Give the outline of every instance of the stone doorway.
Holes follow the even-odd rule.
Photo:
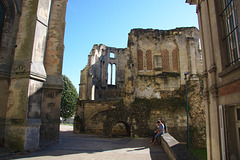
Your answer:
[[[112,128],[112,137],[129,137],[130,135],[130,127],[127,123],[123,122],[119,122],[115,124]]]

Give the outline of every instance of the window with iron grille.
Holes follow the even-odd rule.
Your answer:
[[[228,66],[234,65],[236,62],[240,61],[240,38],[238,22],[237,13],[237,9],[235,3],[236,5],[236,0],[222,0],[222,12],[220,16],[222,16],[224,22],[225,36],[223,40],[224,40],[227,45],[228,59]]]

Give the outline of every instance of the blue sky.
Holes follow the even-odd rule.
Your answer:
[[[78,86],[80,82],[80,71],[86,66],[89,54],[94,44],[104,44],[110,47],[125,48],[127,47],[127,40],[129,31],[134,28],[143,28],[145,29],[150,28],[164,30],[173,29],[177,27],[189,27],[194,26],[198,28],[198,24],[196,10],[196,6],[185,3],[185,0],[69,0],[67,6],[66,20],[65,37],[64,43],[65,47],[63,63],[63,74],[67,76],[72,82],[78,91],[79,87]]]

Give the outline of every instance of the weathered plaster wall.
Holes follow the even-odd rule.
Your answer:
[[[135,82],[133,86],[136,97],[143,98],[161,98],[161,92],[178,90],[181,85],[185,84],[184,75],[185,71],[190,73],[192,79],[197,77],[195,75],[202,73],[201,53],[199,51],[199,39],[198,30],[195,28],[178,28],[173,30],[133,29],[129,34],[128,47],[130,51],[133,62],[135,67],[132,71],[134,75]]]

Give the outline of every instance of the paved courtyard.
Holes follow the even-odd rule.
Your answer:
[[[72,126],[61,125],[60,142],[49,146],[42,150],[30,153],[19,153],[10,157],[5,157],[5,159],[19,159],[24,160],[22,159],[30,160],[34,159],[35,160],[53,160],[51,159],[63,160],[121,160],[167,160],[168,158],[164,152],[160,145],[150,146],[149,139],[145,138],[138,138],[134,139],[128,138],[105,138],[98,136],[94,135],[74,134],[72,132]]]

